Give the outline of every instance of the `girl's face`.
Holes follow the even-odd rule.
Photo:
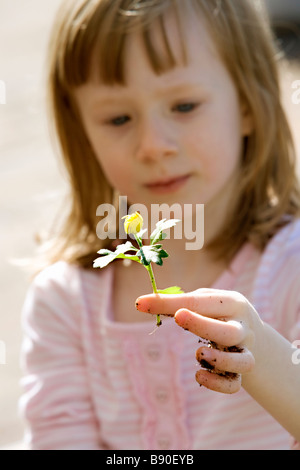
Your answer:
[[[175,19],[170,14],[166,21],[168,37],[174,51],[178,51],[176,66],[159,75],[154,72],[145,51],[141,36],[137,33],[130,35],[126,47],[125,85],[105,85],[98,80],[95,72],[88,83],[76,89],[75,96],[89,140],[110,184],[122,194],[127,195],[129,203],[142,203],[148,206],[155,203],[208,204],[213,203],[225,208],[238,181],[243,138],[252,131],[251,117],[241,105],[235,84],[222,62],[202,21],[195,15],[191,13],[184,31],[187,62],[182,59],[182,51]],[[153,26],[153,39],[159,43],[161,33]]]

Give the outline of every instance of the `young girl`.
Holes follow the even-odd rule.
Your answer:
[[[36,276],[25,303],[23,315],[25,338],[23,353],[25,391],[21,404],[27,423],[31,449],[284,449],[300,441],[300,367],[293,360],[292,342],[300,338],[300,226],[298,219],[300,200],[294,168],[294,149],[281,103],[272,37],[261,13],[247,0],[64,0],[51,38],[50,71],[50,99],[54,121],[70,180],[71,204],[69,216],[50,250],[50,265]],[[91,269],[98,250],[113,242],[108,238],[102,242],[96,235],[98,205],[118,201],[118,195],[127,196],[129,205],[142,203],[151,215],[151,204],[205,205],[205,244],[202,250],[185,250],[185,239],[168,239],[163,244],[171,257],[155,273],[158,286],[180,285],[186,294],[172,295],[151,295],[148,275],[135,262],[129,265],[119,261],[102,270]],[[170,315],[153,335],[153,317],[140,312]]]

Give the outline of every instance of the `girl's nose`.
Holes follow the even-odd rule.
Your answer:
[[[144,119],[140,126],[138,131],[136,153],[136,157],[138,160],[150,163],[165,157],[175,156],[177,153],[177,146],[175,138],[175,133],[171,123],[167,123],[164,119],[160,119],[154,116],[150,118]]]

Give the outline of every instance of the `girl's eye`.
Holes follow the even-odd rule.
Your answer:
[[[110,120],[109,123],[113,125],[114,126],[118,127],[123,125],[127,123],[130,119],[130,117],[126,115],[122,116],[119,116]]]
[[[192,111],[197,108],[198,105],[195,103],[184,103],[177,105],[172,109],[175,111],[181,113],[188,113]]]

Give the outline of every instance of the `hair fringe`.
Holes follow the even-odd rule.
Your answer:
[[[71,93],[74,88],[88,81],[91,70],[91,62],[96,53],[99,60],[99,74],[105,83],[124,82],[124,58],[127,35],[139,29],[143,34],[147,52],[154,70],[159,73],[176,65],[175,56],[167,37],[164,22],[166,12],[170,7],[175,12],[182,41],[182,54],[185,58],[183,23],[181,19],[181,13],[187,4],[181,0],[97,0],[68,0],[59,11],[50,40],[49,57],[49,99],[50,119],[53,123],[70,184],[70,211],[61,230],[48,245],[47,254],[48,263],[52,263],[60,259],[86,267],[92,267],[91,261],[97,251],[110,242],[96,239],[96,208],[101,203],[113,203],[115,193],[106,180],[86,137]],[[300,193],[295,167],[296,158],[292,138],[280,98],[277,62],[278,55],[269,25],[250,0],[189,0],[195,11],[205,19],[222,58],[238,88],[242,100],[246,102],[254,118],[255,132],[246,141],[240,185],[220,234],[208,247],[219,257],[230,259],[247,240],[262,250],[280,227],[299,215],[300,209]],[[162,62],[162,51],[155,48],[151,32],[151,24],[159,20],[163,49],[163,56],[168,58]]]

